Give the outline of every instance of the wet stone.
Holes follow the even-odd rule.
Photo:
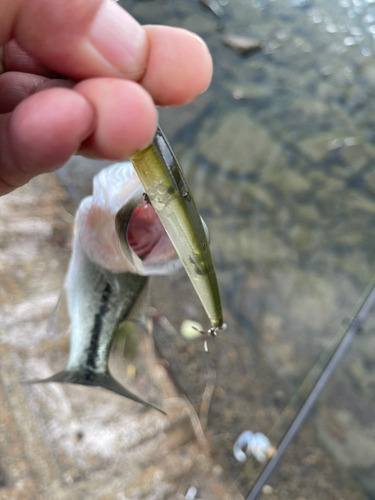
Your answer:
[[[264,229],[259,232],[256,237],[252,236],[251,231],[241,231],[239,239],[237,240],[239,245],[238,250],[238,254],[241,259],[246,259],[257,262],[281,261],[285,260],[294,259],[295,256],[292,250],[279,238],[275,235],[273,231],[269,229]]]
[[[301,176],[300,174],[291,170],[278,169],[272,171],[268,176],[264,178],[264,183],[269,184],[283,192],[300,193],[304,193],[310,190],[311,186],[311,181],[306,177]]]
[[[375,170],[371,170],[365,177],[365,184],[368,189],[372,189],[370,190],[375,193]]]
[[[351,192],[347,198],[346,201],[347,208],[349,212],[354,211],[364,212],[369,215],[375,215],[375,202],[370,199],[365,195],[360,192]]]
[[[320,214],[315,205],[311,204],[307,205],[303,205],[299,204],[295,206],[295,212],[297,216],[298,217],[307,222],[316,222],[320,221],[321,217]]]
[[[333,134],[337,137],[343,135],[345,136],[353,134],[353,125],[350,117],[344,109],[335,104],[321,100],[306,97],[293,100],[290,104],[288,111],[288,125],[290,128],[294,124],[299,124],[303,123],[304,125],[296,130],[292,130],[296,133],[296,138],[298,142],[315,136],[319,136],[329,130],[336,130]],[[285,134],[290,134],[288,127],[285,127]],[[311,77],[308,82],[311,84]],[[312,149],[310,145],[309,151]]]
[[[295,251],[287,246],[271,229],[265,229],[258,231],[250,226],[248,220],[244,220],[242,225],[234,224],[223,225],[220,221],[213,219],[210,222],[210,230],[217,235],[217,239],[220,243],[220,253],[227,263],[236,264],[239,262],[257,263],[264,262],[274,262],[286,260],[295,260],[296,256]]]
[[[345,434],[345,439],[338,439],[338,435],[325,426],[321,416],[318,420],[318,432],[320,437],[338,462],[348,467],[369,467],[375,465],[375,440],[374,429],[360,425],[353,413],[347,410],[336,410],[333,414],[333,418],[339,423],[340,427]]]
[[[329,132],[329,133],[318,134],[314,136],[304,139],[298,142],[298,146],[302,153],[312,160],[316,162],[321,162],[329,155],[332,150],[334,146],[334,141],[337,141],[338,138],[336,133]]]
[[[223,117],[217,130],[204,142],[200,145],[199,152],[206,158],[226,171],[241,174],[257,172],[265,168],[279,167],[285,164],[285,155],[279,143],[273,139],[266,129],[249,117],[247,113],[241,111],[229,114]]]
[[[253,184],[249,182],[241,186],[241,189],[247,199],[253,200],[253,202],[257,202],[263,205],[270,210],[275,207],[275,201],[270,193],[264,188],[258,184]]]
[[[323,100],[331,99],[335,97],[337,93],[337,89],[333,84],[323,81],[318,84],[318,86],[317,95]]]
[[[258,51],[262,49],[262,45],[260,41],[256,39],[248,37],[236,35],[232,35],[228,34],[223,36],[222,39],[223,43],[234,51],[238,53],[243,55]]]
[[[343,234],[335,238],[334,242],[336,243],[334,244],[339,244],[349,246],[353,246],[357,245],[361,243],[363,239],[363,237],[362,233],[356,231],[352,231],[350,232],[346,232]]]
[[[269,99],[272,95],[272,88],[265,86],[252,83],[238,85],[240,84],[233,82],[228,83],[224,85],[230,92],[234,99],[239,100],[264,100]]]
[[[297,247],[299,251],[304,251],[304,252],[312,250],[314,242],[313,233],[309,228],[300,225],[296,225],[290,232],[290,238],[293,244]]]
[[[316,275],[310,275],[308,280],[305,285],[300,288],[296,287],[294,290],[294,294],[291,306],[290,314],[292,321],[301,326],[304,325],[317,330],[322,330],[324,327],[336,313],[336,298],[334,288],[330,282],[323,277]],[[296,274],[295,279],[302,280],[304,278],[302,273]]]
[[[357,173],[364,168],[368,160],[368,155],[363,145],[356,143],[356,139],[353,137],[353,142],[348,144],[349,145],[344,145],[341,156],[343,161],[350,166],[351,173]]]
[[[321,188],[316,191],[316,198],[319,200],[323,200],[332,202],[337,198],[333,198],[336,194],[344,189],[345,183],[342,179],[338,179],[331,177],[325,176],[325,182],[321,184]]]

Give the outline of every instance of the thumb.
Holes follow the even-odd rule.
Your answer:
[[[123,77],[137,81],[142,77],[146,67],[148,54],[148,43],[146,33],[140,25],[123,9],[112,0],[0,0],[0,46],[14,38],[32,56],[51,69],[75,79],[81,79],[99,76]]]

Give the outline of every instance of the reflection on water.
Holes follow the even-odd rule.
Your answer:
[[[219,2],[224,13],[219,18],[196,2],[157,0],[145,2],[125,0],[121,3],[143,23],[165,23],[193,29],[207,41],[214,59],[215,71],[211,89],[194,103],[181,109],[160,110],[161,122],[186,171],[201,212],[211,230],[213,253],[223,294],[228,331],[210,346],[218,373],[206,430],[215,456],[227,477],[236,478],[242,469],[232,455],[233,442],[246,429],[267,433],[368,283],[375,268],[372,227],[375,221],[375,91],[375,2],[369,0],[311,1],[256,0]],[[316,412],[286,456],[272,482],[269,498],[374,498],[375,430],[373,418],[374,363],[370,325],[358,340],[329,387]],[[155,332],[158,349],[167,358],[175,379],[198,409],[205,384],[206,365],[200,340],[190,342],[183,351],[161,328]],[[185,316],[204,323],[204,316],[184,277],[158,281],[154,302],[178,328]],[[245,58],[222,44],[223,34],[255,38],[264,49]],[[240,477],[244,493],[261,469],[255,462],[249,473]],[[170,305],[171,290],[176,300]],[[274,436],[276,445],[282,435]]]

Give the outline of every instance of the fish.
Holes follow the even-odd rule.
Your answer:
[[[93,195],[82,200],[76,214],[71,257],[63,288],[71,329],[70,351],[66,369],[46,379],[28,381],[32,383],[59,382],[101,387],[151,408],[164,412],[128,390],[113,377],[109,370],[109,360],[111,349],[118,326],[126,320],[145,322],[144,308],[147,303],[147,285],[149,276],[169,274],[181,269],[181,263],[170,241],[153,208],[145,201],[143,187],[131,164],[127,161],[113,165],[99,172],[93,182]]]
[[[223,320],[220,296],[216,274],[204,225],[198,211],[192,194],[188,186],[182,170],[162,130],[159,125],[154,140],[149,146],[133,154],[130,159],[141,181],[149,201],[157,214],[179,257],[207,314],[212,326],[209,330],[209,334],[216,335],[217,330],[223,327]]]

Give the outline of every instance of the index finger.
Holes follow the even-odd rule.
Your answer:
[[[206,89],[211,77],[211,61],[207,48],[188,32],[174,28],[152,27],[142,28],[136,20],[112,0],[42,0],[0,0],[0,46],[13,38],[31,55],[47,67],[76,80],[80,80],[95,77],[120,77],[141,82],[158,104],[169,105],[184,104]],[[180,95],[171,95],[174,79]],[[193,82],[191,77],[193,65],[197,74]],[[186,82],[193,83],[190,87]]]

